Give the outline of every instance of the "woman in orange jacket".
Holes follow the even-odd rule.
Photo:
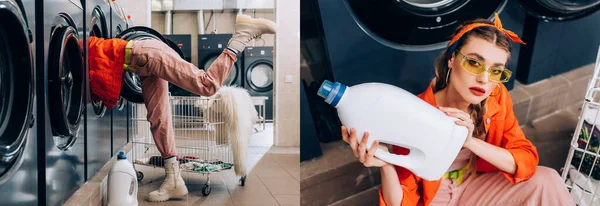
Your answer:
[[[356,157],[367,167],[380,167],[382,187],[379,193],[381,205],[555,205],[575,205],[560,177],[556,171],[546,167],[538,166],[538,154],[536,148],[524,135],[515,117],[510,96],[506,88],[502,83],[509,80],[511,73],[505,66],[510,58],[511,42],[523,43],[516,34],[503,28],[497,14],[493,23],[486,19],[480,19],[461,25],[457,30],[446,49],[435,62],[435,76],[428,88],[417,96],[448,115],[459,119],[455,124],[466,126],[469,131],[469,135],[463,144],[463,147],[443,178],[435,181],[424,180],[405,168],[389,164],[373,156],[376,148],[379,147],[387,151],[387,147],[375,142],[372,148],[366,148],[368,134],[366,131],[361,143],[357,142],[355,130],[351,129],[349,135],[346,127],[342,126],[343,140],[349,143]],[[392,153],[399,154],[407,154],[407,149],[393,146]]]
[[[147,111],[147,116],[154,141],[164,160],[164,165],[166,176],[164,181],[158,190],[149,193],[148,200],[152,202],[166,201],[173,197],[178,197],[186,195],[188,191],[182,178],[179,163],[176,158],[172,120],[168,102],[168,81],[195,94],[205,96],[211,96],[219,89],[236,61],[237,54],[243,51],[248,42],[259,37],[263,34],[274,34],[276,30],[276,23],[265,19],[254,19],[245,15],[238,15],[236,19],[235,32],[227,47],[205,72],[183,59],[165,43],[155,40],[126,41],[121,39],[104,39],[92,37],[88,40],[90,88],[94,96],[100,100],[109,108],[113,108],[119,99],[124,70],[134,72],[141,77],[143,98]]]

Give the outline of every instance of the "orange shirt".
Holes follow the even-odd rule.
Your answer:
[[[93,95],[103,101],[104,104],[109,108],[114,107],[117,103],[120,95],[123,78],[124,64],[125,48],[128,42],[119,38],[105,40],[95,37],[90,37],[88,41],[88,50],[89,74],[90,88]]]
[[[517,167],[514,175],[503,172],[488,162],[481,158],[477,158],[476,165],[477,172],[488,172],[499,171],[505,176],[507,180],[514,184],[528,180],[534,173],[539,161],[539,159],[536,147],[526,138],[518,123],[513,111],[512,101],[508,91],[504,85],[500,84],[491,94],[500,94],[496,96],[489,96],[487,104],[487,110],[483,121],[487,133],[486,142],[493,145],[507,149],[513,156]],[[396,166],[396,170],[402,187],[403,193],[402,206],[423,205],[429,205],[433,199],[441,183],[441,179],[436,181],[428,181],[422,179],[406,169]],[[437,106],[431,84],[424,93],[418,94],[418,97],[437,108]],[[398,154],[407,154],[406,149],[398,147],[393,147],[392,152]],[[381,189],[379,192],[380,201],[380,205],[386,205],[383,198]]]

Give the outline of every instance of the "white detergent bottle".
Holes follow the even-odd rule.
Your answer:
[[[367,145],[370,149],[375,140],[383,143],[403,147],[410,150],[409,155],[397,155],[377,149],[375,156],[384,161],[408,169],[418,176],[429,181],[440,179],[450,166],[458,154],[468,134],[468,129],[464,126],[456,125],[457,118],[449,117],[443,112],[427,103],[411,93],[393,85],[381,83],[364,83],[349,87],[337,82],[335,84],[325,79],[317,94],[324,98],[326,102],[336,108],[341,122],[349,129],[355,128],[359,143],[363,137],[365,131],[370,133]]]
[[[110,171],[108,179],[108,206],[137,206],[138,204],[137,198],[138,186],[137,178],[135,170],[132,164],[128,161],[124,151],[120,151],[117,157],[117,161]]]

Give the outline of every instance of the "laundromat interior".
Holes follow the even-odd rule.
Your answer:
[[[0,60],[2,97],[0,151],[0,205],[111,205],[165,205],[300,205],[299,134],[299,13],[298,6],[282,4],[273,0],[249,1],[121,0],[0,0]],[[92,90],[93,63],[98,51],[88,45],[95,39],[119,40],[121,55],[127,56],[125,61],[105,59],[101,62],[120,62],[120,66],[133,63],[136,48],[147,48],[149,44],[134,46],[138,42],[151,41],[166,48],[162,53],[153,53],[185,66],[190,75],[193,68],[212,75],[206,84],[215,89],[212,95],[198,95],[171,83],[155,79],[166,77],[139,75],[133,70],[124,70],[119,96],[111,109]],[[181,167],[170,170],[155,143],[153,127],[170,127],[174,135],[174,150],[178,155],[170,157]],[[163,201],[149,202],[148,195],[154,190],[164,196],[162,182],[173,174],[182,179],[187,190],[185,195],[173,196]],[[240,50],[229,50],[235,57],[216,58],[228,48],[229,39],[245,40],[235,33],[236,17],[245,19],[254,25],[242,25],[237,32],[251,31],[244,38],[253,38]],[[171,125],[163,120],[151,126],[145,102],[162,98],[169,105],[151,112],[170,115]],[[169,88],[147,99],[142,88]],[[226,77],[215,77],[209,68],[221,71],[231,69]],[[126,172],[112,167],[129,161]],[[131,175],[131,181],[114,181],[120,175]],[[252,30],[252,26],[262,27],[260,35]],[[157,84],[148,86],[144,82],[153,78]],[[264,28],[276,28],[276,32]]]

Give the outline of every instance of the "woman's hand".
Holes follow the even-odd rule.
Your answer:
[[[466,126],[468,129],[468,135],[464,142],[463,147],[468,148],[468,146],[472,139],[472,135],[474,128],[474,124],[469,114],[461,110],[454,108],[443,107],[439,107],[439,109],[448,115],[448,116],[457,118],[460,119],[456,121],[456,124],[459,125]]]
[[[353,151],[355,157],[358,157],[360,162],[366,167],[382,167],[388,165],[388,163],[383,161],[378,158],[374,156],[375,152],[378,147],[388,153],[388,148],[383,144],[379,144],[379,142],[375,141],[370,149],[367,152],[367,144],[369,133],[366,131],[360,143],[358,141],[356,137],[356,130],[352,128],[349,134],[345,126],[342,126],[342,136],[344,141],[349,144]]]

